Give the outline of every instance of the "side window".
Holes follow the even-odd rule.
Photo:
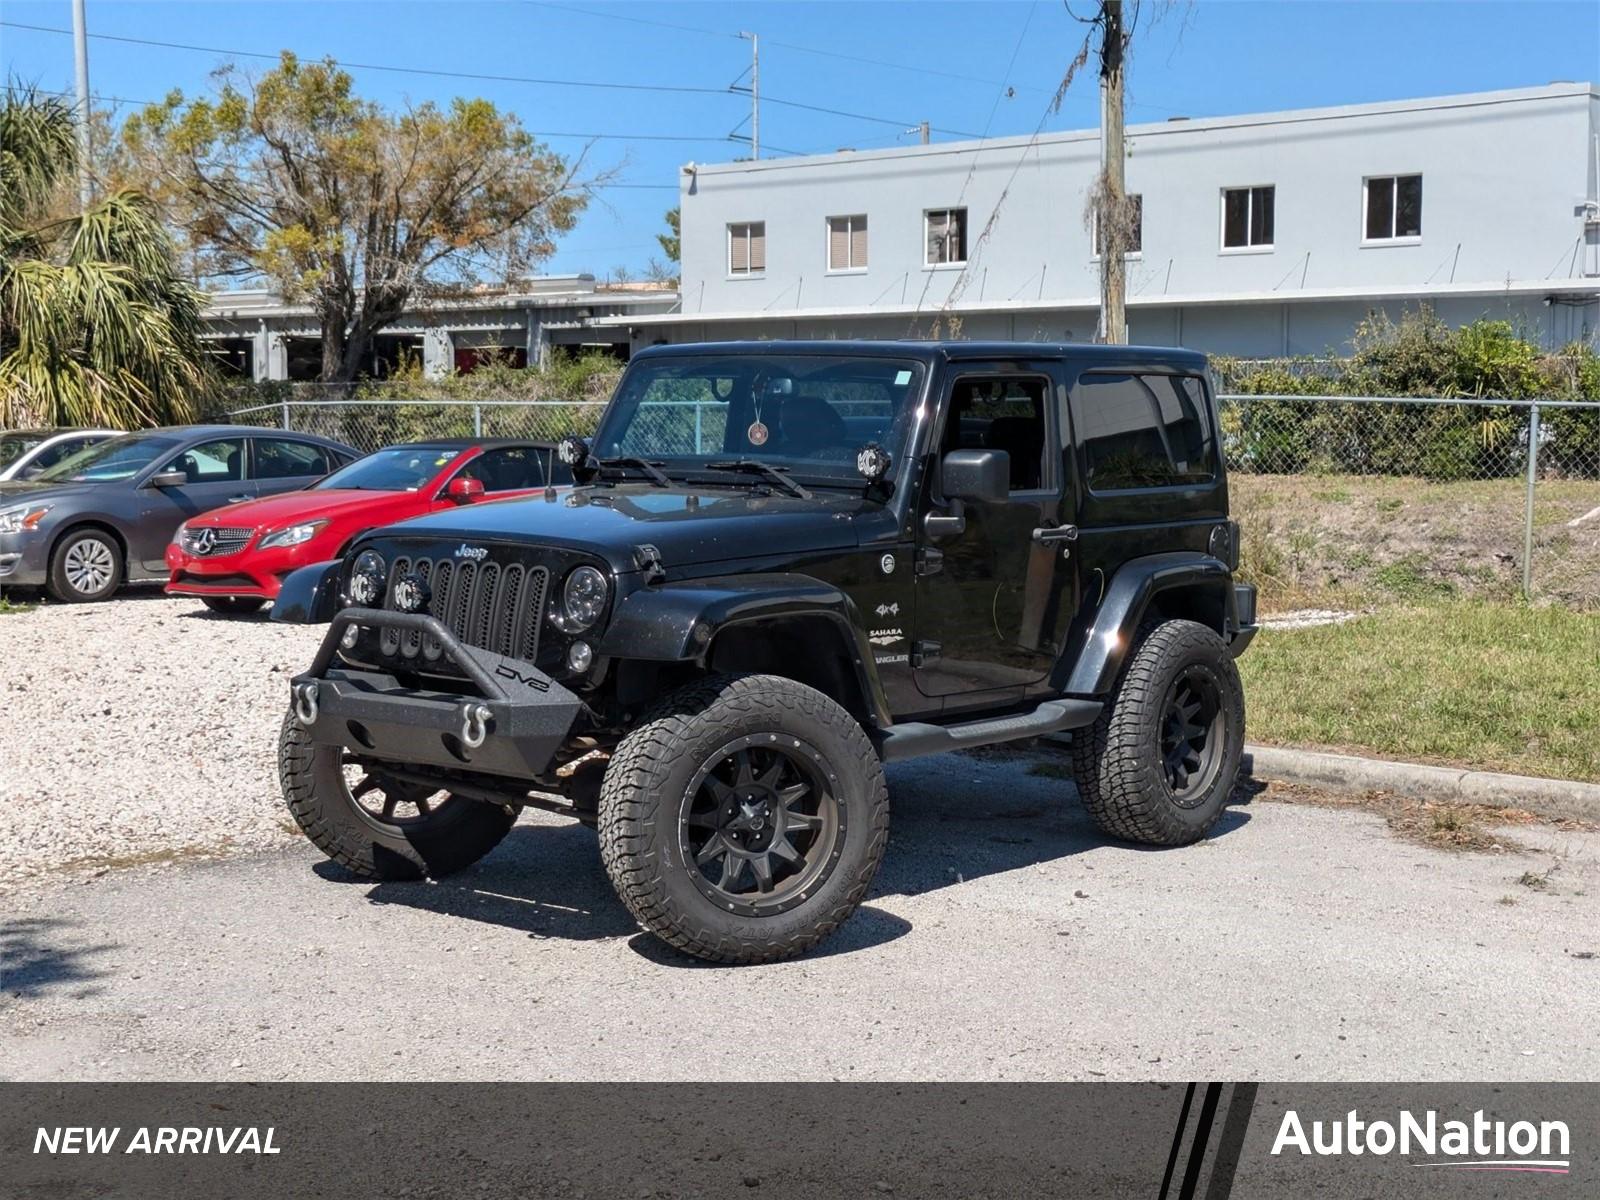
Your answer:
[[[314,444],[288,440],[255,438],[255,477],[259,479],[316,478],[328,473],[333,468],[328,452]]]
[[[1083,375],[1071,394],[1070,405],[1076,436],[1083,446],[1086,479],[1091,490],[1100,492],[1209,482],[1215,475],[1215,444],[1208,416],[1203,383],[1198,377],[1157,374],[1094,374]]]
[[[458,473],[457,477],[476,479],[483,483],[486,493],[545,487],[547,475],[545,459],[548,453],[531,447],[509,447],[487,451],[474,459]]]
[[[1006,451],[1010,457],[1011,489],[1015,492],[1041,489],[1047,481],[1045,403],[1048,384],[1043,378],[1005,378],[961,377],[955,383],[946,420],[942,451],[986,448]]]
[[[244,442],[242,438],[227,438],[204,443],[190,448],[177,455],[163,467],[163,471],[184,471],[189,484],[239,481],[244,478]]]

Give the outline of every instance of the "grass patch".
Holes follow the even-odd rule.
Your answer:
[[[0,616],[25,613],[34,610],[38,605],[29,603],[18,603],[5,596],[0,596]]]
[[[1267,743],[1319,747],[1403,760],[1430,762],[1548,777],[1600,781],[1600,613],[1479,601],[1461,601],[1416,608],[1387,608],[1344,624],[1293,630],[1264,629],[1239,664],[1245,682],[1251,739]]]

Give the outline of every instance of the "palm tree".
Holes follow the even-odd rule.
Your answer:
[[[82,211],[60,215],[63,190],[72,184],[77,162],[74,115],[65,103],[11,83],[0,100],[0,428],[30,425],[108,425],[125,428],[188,420],[212,377],[199,335],[201,294],[178,274],[172,243],[153,204],[139,192],[119,189]]]

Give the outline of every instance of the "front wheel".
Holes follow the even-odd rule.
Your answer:
[[[382,880],[408,880],[446,875],[469,867],[497,846],[516,821],[516,814],[502,806],[459,797],[426,783],[411,783],[384,769],[383,764],[362,764],[341,748],[316,744],[291,713],[285,718],[280,735],[279,765],[282,790],[292,816],[309,839],[326,855],[361,877]]]
[[[266,603],[265,599],[254,597],[203,596],[201,600],[205,607],[217,614],[227,616],[246,616],[258,612]]]
[[[1102,830],[1129,841],[1169,846],[1186,844],[1200,839],[1218,820],[1237,780],[1243,745],[1245,708],[1241,680],[1228,648],[1216,631],[1193,621],[1175,620],[1153,625],[1138,641],[1104,713],[1093,726],[1072,734],[1072,757],[1078,791],[1087,811]]]
[[[617,746],[602,781],[598,813],[602,858],[617,893],[640,924],[670,944],[699,958],[728,963],[769,962],[805,953],[831,934],[858,907],[881,861],[888,837],[889,804],[881,765],[860,724],[835,702],[810,687],[776,676],[717,676],[688,686],[670,696]]]
[[[124,563],[121,546],[112,534],[101,528],[88,528],[71,532],[57,544],[51,556],[47,585],[48,594],[60,602],[83,603],[105,600],[116,591],[122,580]]]

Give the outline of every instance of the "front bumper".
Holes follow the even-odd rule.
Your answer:
[[[190,554],[176,543],[170,543],[164,553],[169,575],[165,590],[168,594],[196,596],[245,596],[274,600],[278,595],[284,578],[295,570],[322,557],[322,553],[311,549],[310,544],[262,551],[252,545],[234,553],[209,557]]]
[[[47,583],[51,537],[44,529],[31,532],[0,534],[0,584],[11,586],[39,586]]]
[[[310,670],[291,680],[293,717],[317,743],[342,747],[366,758],[532,779],[545,772],[585,706],[575,695],[527,663],[462,644],[446,626],[432,616],[350,607],[335,615]],[[342,634],[351,625],[418,633],[439,640],[444,654],[466,673],[465,691],[431,690],[408,686],[395,676],[381,671],[334,666]]]

